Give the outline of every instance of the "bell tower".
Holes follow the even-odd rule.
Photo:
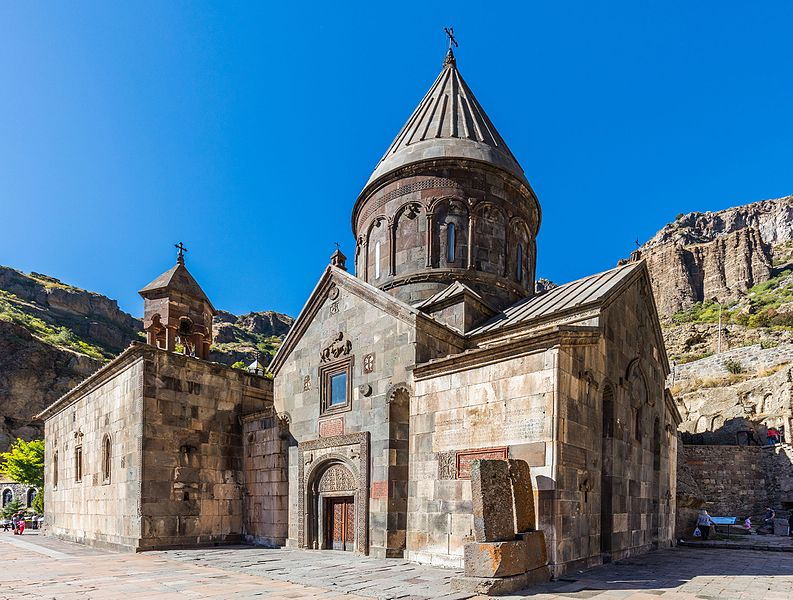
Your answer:
[[[147,343],[168,351],[176,351],[177,344],[181,345],[185,354],[207,360],[212,340],[212,319],[216,311],[206,295],[185,266],[184,254],[187,250],[181,242],[175,246],[178,250],[176,265],[158,277],[138,292],[144,299],[144,327],[147,337]]]
[[[460,74],[451,43],[439,75],[373,171],[353,208],[352,227],[356,240],[355,275],[415,306],[459,281],[478,293],[489,305],[499,310],[534,293],[536,242],[541,216],[540,204],[517,161]]]

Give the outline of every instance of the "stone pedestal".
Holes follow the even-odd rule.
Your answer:
[[[454,590],[484,595],[498,595],[509,594],[533,585],[549,581],[551,577],[549,566],[543,566],[521,574],[504,577],[472,577],[466,576],[454,578],[451,583]]]
[[[518,575],[547,565],[547,559],[543,532],[531,532],[520,537],[523,539],[501,542],[477,542],[466,544],[464,548],[464,572],[466,576],[475,577],[504,577]]]

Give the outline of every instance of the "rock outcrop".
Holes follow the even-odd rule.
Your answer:
[[[43,425],[32,420],[35,415],[71,388],[98,369],[103,361],[66,349],[55,347],[36,338],[23,326],[0,320],[0,451],[5,451],[15,438],[20,437],[28,440],[43,437]]]
[[[32,420],[35,415],[136,340],[141,340],[142,321],[120,310],[116,301],[96,293],[77,288],[52,277],[36,273],[26,274],[11,268],[0,266],[0,451],[4,451],[15,437],[30,439],[43,437],[42,424]],[[254,350],[260,353],[260,359],[265,365],[277,349],[293,321],[291,317],[270,310],[238,316],[222,311],[214,320],[215,343],[209,359],[230,365],[239,360],[251,362]]]
[[[704,300],[728,301],[738,299],[751,287],[770,278],[774,268],[775,248],[793,240],[793,195],[779,199],[762,201],[717,212],[693,213],[682,215],[662,229],[631,256],[631,260],[646,259],[650,272],[656,302],[661,316],[667,316]]]

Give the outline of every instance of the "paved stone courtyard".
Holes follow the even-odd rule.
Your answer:
[[[270,600],[396,598],[414,600],[484,599],[452,592],[449,582],[455,571],[410,564],[404,561],[371,559],[333,552],[311,552],[244,547],[124,554],[93,549],[32,534],[19,537],[0,532],[0,546],[6,567],[0,574],[0,599],[89,599],[261,599]],[[650,600],[662,597],[666,600],[793,600],[793,553],[741,550],[680,548],[656,553],[580,573],[505,598],[509,599],[558,600],[574,598],[605,600]]]

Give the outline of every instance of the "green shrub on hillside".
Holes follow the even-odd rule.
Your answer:
[[[793,269],[787,269],[775,277],[752,287],[741,301],[722,304],[722,324],[732,323],[752,328],[768,328],[793,329]],[[671,319],[676,323],[717,323],[719,318],[719,305],[711,300],[696,303],[687,309],[673,314]]]
[[[86,355],[99,360],[106,360],[107,356],[100,348],[82,340],[67,327],[53,327],[42,320],[25,312],[18,306],[24,304],[16,296],[0,289],[0,320],[17,324],[25,328],[36,338],[48,344],[61,348],[66,348]]]

